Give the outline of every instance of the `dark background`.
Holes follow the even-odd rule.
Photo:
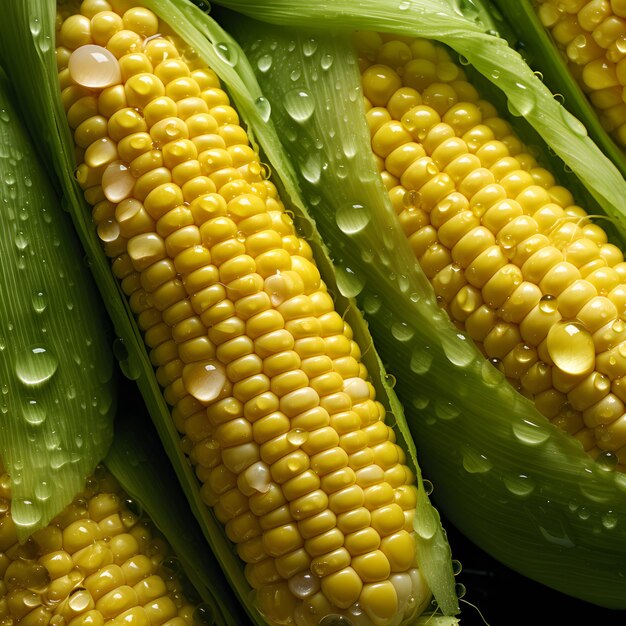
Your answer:
[[[457,583],[462,583],[467,589],[461,601],[461,626],[626,626],[626,611],[617,611],[599,607],[555,591],[527,578],[500,564],[458,532],[450,522],[442,517],[442,524],[446,530],[453,558],[461,562],[462,569],[456,578]]]

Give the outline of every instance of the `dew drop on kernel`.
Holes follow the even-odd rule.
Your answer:
[[[70,75],[75,82],[84,87],[95,89],[102,89],[116,84],[121,81],[121,73],[119,63],[116,57],[107,49],[98,45],[88,44],[78,48],[71,54],[68,64]]]
[[[218,361],[212,360],[188,364],[184,367],[182,375],[183,383],[186,390],[195,398],[201,402],[210,402],[216,399],[223,389],[227,379],[224,368]]]
[[[130,196],[133,190],[135,182],[135,178],[128,167],[119,161],[115,161],[107,166],[102,175],[102,187],[105,197],[111,202],[118,203]]]
[[[571,375],[583,375],[591,372],[595,363],[595,348],[593,337],[580,323],[561,321],[551,327],[546,340],[546,346],[549,354],[556,367]]]

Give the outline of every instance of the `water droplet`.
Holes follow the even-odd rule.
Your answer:
[[[115,55],[106,48],[97,45],[89,44],[80,47],[73,51],[68,62],[68,69],[73,80],[80,85],[91,89],[103,89],[121,82],[121,73],[119,63]]]
[[[316,593],[320,588],[320,582],[318,578],[312,574],[310,570],[306,570],[292,576],[288,580],[288,587],[293,595],[301,599],[306,598]]]
[[[52,493],[52,488],[50,484],[46,481],[41,481],[35,488],[35,497],[42,502],[47,500],[51,497]]]
[[[214,47],[219,58],[226,63],[231,66],[235,66],[238,60],[238,55],[237,50],[232,44],[226,43],[221,42],[214,45]]]
[[[439,419],[446,420],[454,419],[460,415],[460,411],[452,402],[437,398],[435,401],[435,411],[436,415]]]
[[[37,386],[42,384],[49,380],[55,373],[58,367],[58,361],[55,355],[41,346],[37,346],[20,352],[15,362],[16,374],[21,382],[28,386]]]
[[[309,434],[307,431],[299,428],[294,428],[288,432],[286,437],[289,443],[296,446],[300,446],[304,444],[308,440]]]
[[[447,335],[442,336],[442,345],[445,353],[450,362],[459,367],[467,367],[475,360],[475,349],[472,343],[464,335],[457,333],[453,339]]]
[[[130,196],[133,190],[135,183],[135,178],[128,167],[122,161],[114,161],[107,166],[102,175],[102,189],[105,196],[111,203],[118,203]]]
[[[302,50],[304,55],[308,57],[312,56],[316,52],[318,45],[317,41],[313,38],[308,38],[302,45]]]
[[[19,498],[13,500],[11,506],[12,516],[15,523],[18,526],[26,528],[34,526],[40,521],[42,512],[38,505],[34,501],[27,499]]]
[[[34,293],[31,300],[33,308],[36,313],[42,313],[46,309],[48,302],[47,296],[44,291],[39,291]]]
[[[410,0],[402,0],[398,5],[398,10],[402,11],[406,11],[410,8],[412,4]]]
[[[21,231],[17,231],[19,232],[15,235],[14,242],[16,246],[19,250],[24,250],[28,246],[29,242],[27,236]]]
[[[604,527],[608,530],[614,529],[617,525],[618,521],[618,517],[613,511],[609,511],[603,515],[601,520]]]
[[[405,322],[397,322],[392,324],[391,329],[392,336],[398,341],[403,342],[410,341],[414,335],[414,329]]]
[[[366,314],[370,315],[374,315],[381,309],[382,303],[380,297],[376,294],[367,293],[364,297],[363,302],[363,309]]]
[[[526,444],[533,446],[542,444],[546,442],[550,435],[549,431],[545,428],[528,420],[524,419],[522,421],[513,423],[512,428],[513,432],[517,439]]]
[[[298,122],[304,122],[311,118],[314,112],[315,106],[315,102],[310,93],[302,89],[295,89],[285,94],[283,102],[283,106],[292,119]]]
[[[539,310],[544,313],[548,313],[551,314],[557,311],[558,307],[558,301],[556,297],[552,295],[547,294],[542,297],[539,302]]]
[[[268,71],[271,68],[273,60],[271,55],[265,54],[259,58],[257,62],[257,66],[260,71],[264,73]]]
[[[322,57],[320,61],[320,65],[323,70],[328,70],[332,65],[334,59],[332,55],[325,53]]]
[[[595,362],[595,348],[593,337],[580,323],[561,321],[551,327],[546,340],[546,346],[549,354],[556,367],[569,374],[576,375],[582,375],[590,373],[593,369]]]
[[[532,493],[535,487],[535,484],[527,475],[522,474],[518,475],[503,476],[503,481],[506,488],[513,494],[522,497],[527,497]]]
[[[610,451],[603,451],[597,456],[596,461],[598,467],[606,471],[614,471],[618,463],[618,458],[616,454]]]
[[[264,122],[268,122],[270,118],[271,114],[271,105],[268,99],[260,95],[255,101],[255,105],[261,117]]]
[[[97,233],[100,240],[106,243],[109,243],[117,240],[120,235],[120,225],[114,218],[110,218],[104,220],[97,225]]]
[[[29,399],[26,403],[23,409],[23,415],[25,420],[32,425],[38,425],[44,422],[46,418],[46,411],[44,407],[40,405],[35,399]]]
[[[83,588],[79,588],[72,591],[68,599],[68,604],[71,609],[76,612],[81,612],[86,610],[92,601],[91,593]]]
[[[410,361],[410,367],[411,371],[419,375],[424,375],[430,370],[433,360],[433,355],[426,349],[420,347],[413,350]]]
[[[515,116],[526,116],[531,112],[534,107],[535,102],[532,90],[529,90],[525,84],[518,82],[515,85],[516,89],[509,94],[508,107],[510,113]]]
[[[485,473],[492,469],[493,466],[491,462],[485,455],[480,453],[472,448],[466,447],[463,451],[462,460],[463,466],[466,471],[471,474],[480,473]]]
[[[350,298],[355,297],[362,291],[366,281],[362,275],[356,274],[350,267],[336,267],[336,276],[337,286],[341,294],[345,297]]]
[[[304,178],[309,182],[313,184],[317,184],[320,181],[322,169],[322,156],[320,152],[316,151],[312,151],[307,155],[306,159],[301,166],[301,172]]]
[[[358,233],[367,227],[371,220],[371,213],[369,209],[360,204],[348,204],[340,206],[337,210],[335,218],[337,225],[343,233],[351,235]]]
[[[187,364],[183,369],[182,377],[184,386],[188,393],[201,402],[208,403],[216,399],[222,391],[227,381],[226,372],[224,367],[219,361],[213,360],[209,360],[202,362],[198,362]]]

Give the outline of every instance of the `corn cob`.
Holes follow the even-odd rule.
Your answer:
[[[98,233],[144,336],[157,377],[199,481],[202,500],[213,509],[246,565],[246,577],[256,592],[256,605],[271,623],[316,623],[326,615],[342,615],[379,624],[397,623],[420,612],[430,597],[417,565],[413,520],[416,502],[414,479],[392,429],[383,423],[385,409],[377,400],[350,328],[339,315],[313,261],[311,249],[296,231],[215,74],[149,10],[124,0],[59,4],[57,61],[62,98],[77,147],[77,179],[91,205]]]
[[[10,514],[10,477],[3,471],[0,481],[2,511],[0,522],[1,575],[0,618],[4,624],[40,625],[65,625],[141,624],[155,626],[184,626],[202,622],[202,606],[190,595],[177,560],[164,539],[142,513],[136,502],[126,496],[104,465],[100,465],[87,481],[83,492],[47,526],[35,532],[24,542],[18,543],[15,526]]]
[[[441,305],[521,393],[533,399],[541,414],[578,439],[592,456],[624,470],[626,455],[624,374],[626,270],[623,255],[566,190],[536,160],[490,103],[482,100],[444,48],[426,40],[399,41],[364,32],[358,38],[364,95],[374,154],[393,205],[421,267],[430,280]]]
[[[626,107],[624,88],[626,84],[626,33],[626,5],[620,0],[571,0],[566,2],[549,0],[534,0],[533,5],[539,19],[551,36],[554,43],[561,52],[573,76],[587,96],[595,109],[604,128],[622,148],[626,145],[626,124],[624,118]]]

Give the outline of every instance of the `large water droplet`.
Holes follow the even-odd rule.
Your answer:
[[[515,495],[522,497],[527,497],[532,493],[535,487],[535,483],[526,475],[521,474],[517,475],[503,476],[503,482],[508,491]]]
[[[310,570],[306,570],[290,577],[288,581],[288,586],[291,592],[298,598],[303,599],[312,595],[320,589],[320,582],[318,578],[312,574]]]
[[[75,82],[87,88],[100,89],[114,85],[121,81],[121,73],[119,63],[115,55],[106,48],[97,45],[89,44],[75,49],[69,58],[68,67],[70,75]]]
[[[347,234],[355,234],[362,231],[371,222],[371,213],[369,209],[360,204],[348,204],[338,207],[336,214],[336,222],[341,231]]]
[[[405,322],[397,322],[392,324],[391,329],[392,336],[397,340],[401,342],[405,342],[411,340],[414,335],[414,329],[410,325]]]
[[[356,274],[350,267],[336,267],[336,274],[337,286],[342,295],[349,298],[356,297],[362,290],[365,284],[365,279],[360,274]]]
[[[446,355],[450,362],[459,367],[467,367],[472,363],[476,356],[474,347],[468,339],[463,335],[458,332],[454,338],[447,337],[447,334],[442,337],[442,346]]]
[[[119,161],[115,161],[107,166],[102,175],[102,189],[105,196],[111,203],[118,203],[130,196],[133,190],[135,182],[135,178],[128,167],[123,163]]]
[[[271,114],[271,105],[268,99],[260,95],[255,101],[255,105],[261,117],[264,122],[268,122],[270,118]]]
[[[231,66],[235,66],[238,60],[238,55],[237,50],[232,44],[226,43],[217,43],[214,47],[216,51],[219,58],[226,63]]]
[[[551,327],[546,340],[546,346],[549,354],[555,365],[565,373],[573,375],[582,375],[590,373],[593,369],[595,362],[595,347],[593,337],[580,323],[574,322],[561,321]]]
[[[182,377],[185,388],[191,395],[201,402],[208,403],[216,399],[222,391],[227,381],[226,373],[222,364],[214,359],[206,361],[188,364],[184,367]]]
[[[428,351],[422,347],[418,347],[412,351],[409,367],[410,367],[411,371],[419,375],[424,375],[430,370],[433,360],[433,355]]]
[[[285,109],[292,119],[298,122],[304,122],[312,117],[315,107],[315,102],[310,93],[302,89],[295,89],[285,94],[283,104]]]
[[[37,346],[25,350],[19,353],[16,360],[15,367],[16,374],[22,383],[28,386],[37,386],[42,384],[49,380],[55,373],[58,367],[58,361],[55,355],[44,347]]]

